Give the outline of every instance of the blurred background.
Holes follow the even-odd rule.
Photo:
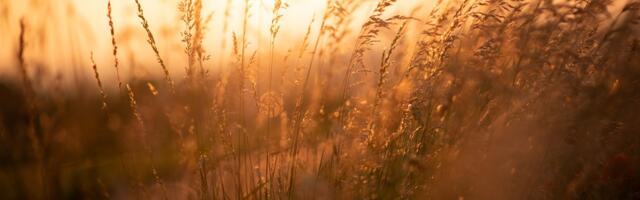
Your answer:
[[[139,0],[150,29],[143,27],[135,0],[111,0],[111,11],[118,54],[114,56],[106,0],[0,0],[0,183],[0,199],[460,199],[640,199],[640,117],[640,40],[638,32],[640,1],[629,0],[287,0],[281,8],[278,0]],[[199,13],[200,20],[184,18],[185,13]],[[119,80],[115,70],[115,57],[119,62]],[[273,26],[281,27],[274,38]],[[149,35],[156,39],[150,47]],[[193,10],[180,9],[186,4]]]

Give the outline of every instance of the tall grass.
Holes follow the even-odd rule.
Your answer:
[[[300,36],[288,31],[297,4],[302,2],[275,0],[269,6],[257,0],[225,1],[218,15],[205,13],[206,8],[219,1],[199,0],[179,0],[176,7],[178,28],[170,28],[179,41],[156,40],[150,23],[157,19],[147,17],[139,0],[130,2],[145,33],[133,38],[144,38],[163,77],[143,76],[120,77],[120,72],[140,64],[125,61],[123,52],[143,51],[127,43],[126,23],[114,22],[112,2],[107,0],[105,33],[110,35],[111,51],[117,83],[111,84],[98,67],[100,55],[91,53],[92,74],[83,78],[96,83],[98,88],[79,85],[70,92],[47,92],[63,86],[49,76],[25,48],[38,39],[27,31],[25,21],[20,22],[15,61],[20,79],[17,84],[0,82],[0,93],[17,100],[1,100],[0,144],[8,144],[0,155],[0,188],[7,199],[75,198],[152,199],[610,199],[636,199],[640,188],[640,137],[637,132],[640,122],[635,111],[640,107],[640,41],[638,37],[639,1],[622,2],[575,0],[561,2],[537,0],[464,0],[436,1],[433,6],[418,1],[384,0],[327,0],[301,28]],[[163,49],[166,59],[177,57],[183,66],[173,66],[161,57],[157,42],[182,45],[181,50]],[[168,70],[185,66],[185,77],[173,79]],[[253,22],[269,12],[269,25]],[[269,59],[263,70],[261,58]]]
[[[118,87],[121,91],[122,89],[122,83],[120,75],[118,55],[118,47],[116,41],[115,31],[113,19],[112,14],[112,7],[111,0],[108,1],[107,10],[107,15],[109,22],[108,22],[110,30],[111,40],[112,45],[113,49],[112,52],[114,59],[114,67],[116,72],[116,76],[118,83]]]
[[[139,0],[135,0],[135,2],[137,6],[137,12],[138,16],[141,21],[142,26],[146,32],[148,37],[147,41],[150,46],[155,54],[157,62],[159,63],[164,73],[164,77],[172,92],[175,92],[175,88],[174,84],[175,84],[170,75],[167,66],[166,66],[164,61],[161,57],[153,34],[150,29],[148,22],[144,15],[144,11],[141,4],[140,4]]]

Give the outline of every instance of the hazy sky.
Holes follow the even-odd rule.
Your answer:
[[[65,71],[69,69],[79,68],[84,73],[89,72],[89,56],[92,51],[101,70],[111,70],[105,66],[113,66],[109,29],[107,18],[107,0],[30,0],[28,1],[0,1],[0,11],[6,11],[0,17],[0,43],[10,44],[0,49],[0,70],[4,75],[15,73],[16,53],[20,18],[24,18],[27,26],[27,59],[32,66],[45,66],[48,71]],[[174,72],[182,72],[185,57],[180,33],[185,27],[180,21],[177,10],[178,0],[140,0],[152,30],[155,35],[162,56]],[[120,49],[120,59],[125,65],[132,62],[144,65],[150,73],[157,73],[151,52],[146,43],[146,34],[139,24],[134,0],[112,0],[117,41]],[[299,45],[310,21],[315,16],[314,32],[318,28],[320,19],[325,6],[325,0],[288,0],[290,7],[283,12],[280,34],[276,42],[279,50],[283,53]],[[222,35],[225,8],[227,0],[204,0],[203,15],[211,16],[204,42],[205,50],[214,57],[229,57],[219,52],[222,48],[222,42],[226,42],[226,52],[230,52],[232,38],[230,32],[241,33],[243,1],[233,0],[228,20],[228,34]],[[269,35],[268,29],[271,19],[272,0],[252,0],[254,4],[252,8],[249,22],[248,51],[252,52],[259,48],[265,51]],[[417,4],[425,4],[425,2],[413,1],[400,1],[392,12],[400,12]],[[360,20],[364,20],[377,1],[371,0],[358,13],[354,13]],[[355,21],[353,25],[355,29],[361,22]],[[108,79],[112,73],[105,73]]]

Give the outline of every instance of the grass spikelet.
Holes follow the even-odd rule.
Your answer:
[[[118,87],[121,91],[122,89],[122,83],[119,70],[118,49],[117,42],[116,44],[115,31],[114,24],[112,16],[112,7],[111,0],[108,0],[107,12],[107,16],[109,21],[108,23],[110,28],[111,41],[112,47],[112,52],[114,59],[114,67],[116,71],[116,76],[118,83]]]
[[[0,199],[94,199],[100,197],[130,199],[238,199],[257,200],[280,199],[598,199],[637,199],[640,169],[640,116],[640,83],[639,0],[569,0],[443,0],[429,1],[367,0],[192,0],[158,1],[143,8],[143,4],[152,0],[128,0],[131,7],[109,0],[101,7],[70,0],[61,6],[54,0],[34,0],[16,5],[13,0],[0,3],[0,25],[13,40],[1,55],[0,66],[12,66],[0,76],[0,110]],[[103,28],[88,26],[93,21],[105,22]],[[103,13],[107,16],[78,15],[85,12]],[[18,21],[23,10],[29,20]],[[117,98],[112,97],[110,89],[119,90]],[[110,66],[98,68],[105,58]],[[178,69],[180,77],[168,73]],[[124,69],[131,74],[120,76]]]
[[[304,36],[303,42],[301,43],[300,50],[298,54],[298,59],[302,58],[302,57],[306,51],[309,42],[309,38],[311,34],[312,28],[312,26],[315,21],[315,13],[308,25],[306,32]]]
[[[397,16],[387,19],[383,19],[381,18],[385,11],[397,1],[395,0],[380,0],[373,12],[369,17],[367,21],[362,25],[362,29],[357,38],[356,45],[347,65],[343,81],[341,100],[346,104],[349,100],[349,91],[351,87],[351,79],[354,72],[359,71],[366,71],[364,60],[365,53],[371,48],[369,47],[378,41],[376,38],[381,30],[379,29],[387,28],[395,21],[405,19],[407,17]],[[340,112],[340,122],[344,121],[347,114],[347,106],[343,106]]]
[[[102,81],[101,81],[97,67],[97,63],[96,65],[94,58],[93,53],[92,51],[90,55],[90,60],[92,65],[93,73],[94,71],[94,76],[96,80],[100,94],[102,101],[102,105],[101,109],[105,110],[106,112],[107,108],[107,97],[103,87]]]
[[[144,11],[141,4],[140,4],[139,0],[135,0],[135,2],[137,6],[137,13],[140,20],[141,20],[141,24],[147,33],[148,40],[147,41],[150,46],[155,54],[157,62],[159,63],[164,73],[165,79],[168,84],[170,88],[172,93],[175,93],[175,87],[174,82],[171,78],[168,69],[160,55],[155,39],[152,32],[151,31],[147,20],[144,15]]]
[[[272,17],[270,29],[271,36],[270,41],[270,54],[269,69],[268,88],[267,92],[268,98],[273,99],[275,95],[273,91],[273,79],[275,48],[275,41],[279,31],[280,27],[279,22],[283,15],[281,13],[281,9],[285,9],[288,5],[280,0],[276,0],[274,3],[272,13]],[[267,129],[270,134],[272,127],[272,119],[274,116],[274,106],[272,105],[273,101],[268,101],[266,107],[267,105]],[[269,174],[268,170],[265,174]]]
[[[390,46],[388,50],[384,51],[382,55],[378,81],[376,87],[376,93],[373,105],[371,116],[377,116],[381,102],[384,97],[384,86],[389,72],[389,68],[392,64],[391,58],[394,51],[398,46],[400,40],[405,31],[407,24],[406,20],[399,28],[394,37]],[[376,117],[372,117],[369,128],[373,134],[376,128],[375,125],[376,121]]]
[[[185,28],[181,34],[183,38],[182,40],[185,44],[185,52],[188,57],[187,75],[189,78],[192,74],[192,67],[195,60],[193,52],[193,46],[192,41],[193,33],[192,35],[193,26],[193,22],[194,8],[192,0],[184,0],[178,3],[178,9],[181,13],[181,19],[184,24]]]

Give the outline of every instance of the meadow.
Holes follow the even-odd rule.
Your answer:
[[[634,0],[245,0],[88,0],[100,10],[67,1],[34,0],[30,1],[0,1],[0,76],[0,199],[434,199],[640,199],[640,1]],[[82,17],[89,12],[98,17]]]

